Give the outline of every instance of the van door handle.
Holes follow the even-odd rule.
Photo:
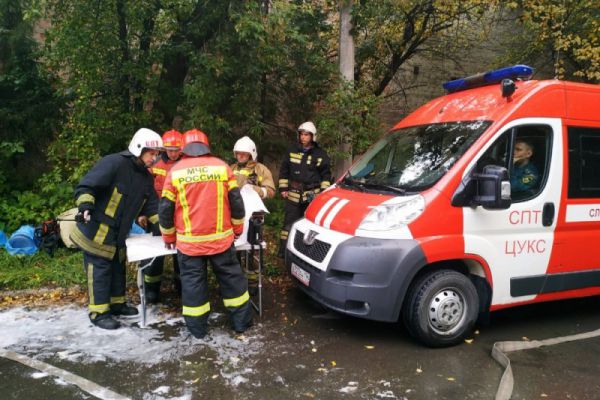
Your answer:
[[[547,227],[552,225],[553,223],[554,218],[555,214],[555,208],[554,203],[550,202],[544,204],[543,208],[542,219],[542,224]]]

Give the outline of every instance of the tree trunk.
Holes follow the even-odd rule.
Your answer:
[[[353,0],[341,0],[339,4],[340,20],[339,58],[339,63],[340,73],[344,80],[353,83],[354,79],[354,45],[353,38],[351,34],[352,24],[351,19],[351,15]],[[339,145],[338,149],[342,156],[336,161],[335,166],[334,177],[341,177],[345,171],[348,170],[352,163],[352,133],[349,131],[344,131],[341,143]],[[353,85],[351,85],[349,90],[353,90]]]

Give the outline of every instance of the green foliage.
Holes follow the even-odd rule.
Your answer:
[[[83,261],[81,252],[60,248],[55,253],[55,257],[50,257],[46,252],[39,252],[32,256],[11,256],[4,250],[0,248],[0,290],[15,290],[45,287],[68,287],[68,286],[85,284],[86,278],[83,269]]]
[[[44,169],[45,165],[43,154],[45,148],[52,139],[54,131],[60,120],[61,98],[55,94],[51,86],[54,81],[52,75],[41,69],[36,61],[39,55],[36,43],[32,38],[32,22],[24,19],[24,1],[0,0],[0,133],[2,140],[0,147],[0,171],[11,171],[0,176],[0,195],[15,190],[25,190],[31,187]]]
[[[320,110],[316,119],[319,129],[319,143],[327,149],[328,153],[333,160],[338,160],[349,156],[340,151],[340,145],[345,141],[349,141],[352,145],[353,154],[361,154],[372,144],[374,140],[380,137],[383,132],[377,117],[378,108],[381,99],[364,87],[355,90],[349,85],[343,85],[338,89],[332,92],[324,101],[325,106]]]
[[[548,0],[537,0],[533,1],[513,1],[508,3],[508,7],[519,12],[518,20],[525,29],[527,35],[536,39],[531,41],[516,40],[510,45],[511,50],[510,59],[530,62],[543,66],[551,60],[557,78],[577,80],[594,83],[600,83],[600,37],[598,33],[600,29],[600,8],[597,1],[591,0],[567,0],[559,2]]]
[[[264,202],[266,207],[270,213],[265,215],[265,225],[272,228],[276,230],[280,230],[283,226],[284,216],[284,210],[285,200],[278,195],[277,195],[272,199],[266,199]]]

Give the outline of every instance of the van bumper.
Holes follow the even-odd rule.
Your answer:
[[[337,246],[325,271],[320,270],[295,254],[298,249],[286,250],[286,265],[294,280],[305,293],[319,303],[335,311],[349,315],[374,320],[392,322],[397,321],[408,286],[419,269],[426,264],[425,256],[418,242],[410,239],[401,239],[393,240],[352,237]],[[301,282],[291,271],[292,267],[297,271],[297,267],[310,274],[308,286]]]

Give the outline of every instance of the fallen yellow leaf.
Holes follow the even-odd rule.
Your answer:
[[[448,377],[447,380],[450,381],[455,381],[455,378],[453,377]]]
[[[369,350],[371,350],[375,348],[375,346],[371,345],[365,345],[364,347]]]
[[[336,361],[331,361],[331,364],[334,368],[337,364]]]
[[[473,342],[473,339],[465,339],[465,341],[464,339],[465,343],[470,344]]]

